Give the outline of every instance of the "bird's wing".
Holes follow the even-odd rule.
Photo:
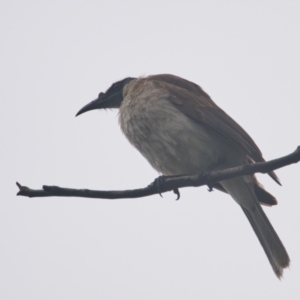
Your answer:
[[[209,96],[198,85],[176,76],[167,74],[165,75],[156,75],[148,77],[155,85],[157,87],[167,90],[169,95],[168,99],[177,109],[196,122],[212,130],[235,147],[247,155],[249,159],[255,162],[264,162],[261,151],[252,139],[240,125],[238,124],[213,102]],[[268,174],[278,183],[280,182],[274,172]]]

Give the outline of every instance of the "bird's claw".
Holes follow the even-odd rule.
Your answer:
[[[154,180],[153,184],[156,188],[159,195],[163,198],[161,191],[161,187],[164,183],[166,178],[166,176],[162,176],[164,175],[160,176]],[[180,199],[180,193],[178,188],[174,189],[173,191],[177,196],[176,201]]]
[[[207,184],[208,190],[210,192],[214,191],[213,190],[213,186],[211,184]]]
[[[210,172],[208,171],[203,171],[202,176],[202,177],[206,177],[206,181],[209,181],[210,176]],[[208,191],[211,192],[213,191],[213,185],[211,183],[207,183]]]
[[[178,188],[174,189],[173,191],[177,196],[178,197],[174,200],[178,201],[180,198],[180,193]]]

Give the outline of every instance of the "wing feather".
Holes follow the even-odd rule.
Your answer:
[[[166,89],[169,95],[168,99],[177,109],[196,122],[212,130],[235,147],[247,155],[249,159],[255,162],[264,162],[261,151],[252,139],[243,128],[230,117],[212,101],[208,94],[203,91],[202,88],[194,83],[173,75],[163,74],[148,77],[157,88]],[[279,180],[274,172],[268,173],[276,182],[280,184]]]

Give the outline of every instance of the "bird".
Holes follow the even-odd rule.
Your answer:
[[[122,131],[128,140],[146,159],[154,169],[164,176],[185,175],[195,175],[205,171],[219,170],[239,166],[245,164],[265,161],[260,150],[253,140],[242,127],[221,109],[199,85],[180,77],[169,74],[160,74],[143,77],[127,77],[114,83],[104,92],[100,92],[97,98],[80,109],[76,116],[95,109],[119,109],[119,123]],[[229,194],[241,208],[253,229],[263,249],[276,276],[280,279],[283,274],[283,270],[289,266],[290,258],[282,242],[267,217],[261,205],[273,206],[277,204],[276,198],[266,191],[254,175],[244,175],[212,184],[213,188]],[[280,185],[279,179],[273,171],[268,175]]]

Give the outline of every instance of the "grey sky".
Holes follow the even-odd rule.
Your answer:
[[[208,193],[206,187],[181,189],[181,200],[176,202],[173,193],[142,199],[113,201],[67,198],[30,199],[15,196],[17,190],[16,181],[37,189],[45,184],[94,189],[125,189],[142,187],[149,183],[158,175],[126,140],[119,130],[116,111],[91,112],[78,118],[73,117],[80,108],[108,88],[111,83],[124,77],[164,73],[173,73],[197,83],[254,138],[267,160],[288,154],[299,145],[300,111],[299,79],[300,75],[300,1],[294,1],[16,1],[1,1],[0,3],[0,94],[1,104],[0,117],[1,201],[0,224],[0,299],[263,299],[299,299],[300,257],[300,194],[299,189],[300,165],[289,166],[276,172],[284,185],[280,188],[266,176],[258,176],[266,188],[278,198],[279,206],[264,209],[291,256],[291,268],[286,270],[282,282],[277,280],[259,243],[241,210],[231,198],[219,192]]]

